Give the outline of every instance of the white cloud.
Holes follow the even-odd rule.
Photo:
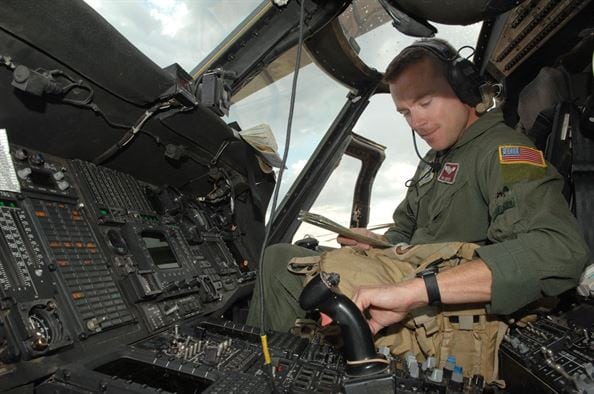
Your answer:
[[[103,5],[103,1],[101,0],[84,0],[89,6],[96,10],[98,10],[102,9]]]
[[[416,166],[409,162],[394,162],[385,164],[385,170],[380,172],[376,178],[374,184],[374,193],[384,195],[391,193],[398,190],[402,190],[404,183],[413,176]]]
[[[174,38],[179,31],[184,28],[190,23],[188,7],[185,3],[179,1],[169,0],[153,0],[148,2],[151,16],[161,24],[161,33],[169,37]]]
[[[164,67],[176,62],[189,72],[223,40],[262,0],[143,0],[123,1],[85,0],[87,4],[96,10],[126,38],[160,67]]]
[[[297,175],[302,171],[305,166],[308,160],[302,159],[296,162],[292,163],[290,167],[293,174],[294,175],[296,176]]]

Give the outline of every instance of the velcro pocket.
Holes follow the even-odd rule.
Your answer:
[[[453,201],[460,190],[464,188],[467,184],[469,180],[460,180],[452,185],[441,185],[438,193],[435,194],[438,196],[433,203],[429,208],[429,210],[431,221],[435,221],[446,208],[451,206]]]

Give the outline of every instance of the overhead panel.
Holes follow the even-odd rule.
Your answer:
[[[520,65],[542,46],[560,29],[567,24],[588,4],[590,0],[531,0],[517,7],[509,13],[498,42],[495,48],[491,53],[489,64],[489,71],[494,75],[500,77],[508,76]]]

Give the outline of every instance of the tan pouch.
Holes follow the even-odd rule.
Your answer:
[[[438,360],[438,366],[443,368],[449,355],[456,356],[456,364],[463,367],[464,376],[470,377],[476,374],[481,374],[487,383],[496,383],[503,388],[503,382],[496,380],[498,375],[498,350],[508,327],[504,322],[486,314],[484,308],[472,308],[462,309],[443,310],[436,315],[434,321],[438,328],[432,332],[428,332],[423,324],[416,325],[415,336],[424,357],[433,356]],[[415,322],[422,319],[414,318]]]
[[[437,358],[439,367],[443,367],[449,355],[456,356],[456,364],[463,367],[464,376],[470,377],[476,374],[481,374],[487,383],[495,383],[501,387],[505,386],[503,381],[497,380],[498,374],[498,351],[507,329],[507,324],[493,316],[488,315],[484,307],[475,305],[446,305],[439,308],[431,307],[421,308],[412,312],[415,328],[415,337],[424,357],[432,356]],[[452,243],[447,247],[441,248],[433,254],[425,258],[419,265],[416,271],[421,271],[429,266],[438,263],[439,270],[443,271],[476,258],[474,252],[478,245],[466,243]],[[455,251],[448,259],[448,253]]]

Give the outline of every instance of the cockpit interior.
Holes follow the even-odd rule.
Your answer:
[[[80,0],[3,0],[0,23],[0,391],[10,393],[341,393],[472,393],[493,392],[594,393],[594,267],[588,267],[578,288],[533,309],[533,321],[510,326],[499,351],[499,372],[506,386],[490,387],[477,377],[465,377],[453,385],[435,378],[431,364],[396,358],[379,371],[348,374],[343,347],[268,329],[268,349],[262,350],[260,329],[245,324],[264,246],[291,242],[313,249],[338,247],[334,235],[299,221],[300,211],[318,212],[347,227],[385,228],[418,162],[407,125],[396,113],[382,72],[398,51],[421,37],[442,37],[451,41],[491,85],[484,105],[501,109],[508,125],[528,135],[565,179],[564,195],[594,254],[594,66],[594,2],[587,0],[478,0],[474,1],[354,0],[262,0],[249,7],[238,1],[192,1],[186,6],[208,10],[194,23],[196,52],[206,51],[204,58],[159,65],[96,4]],[[206,31],[195,27],[213,20],[220,41],[205,49]],[[234,17],[238,24],[223,28],[224,20]]]

